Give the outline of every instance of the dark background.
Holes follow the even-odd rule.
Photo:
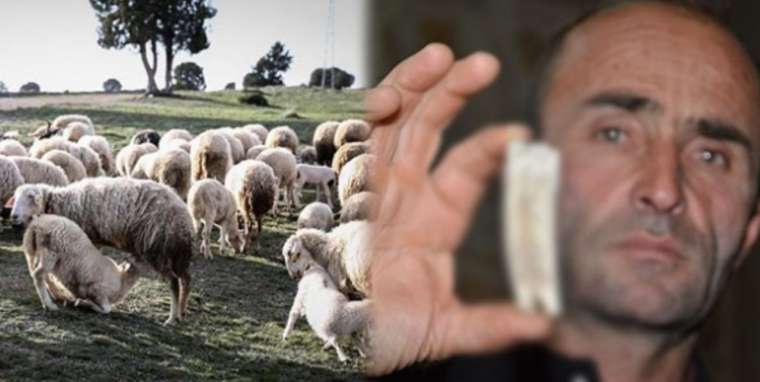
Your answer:
[[[370,49],[376,83],[398,62],[433,41],[447,43],[459,57],[478,50],[485,50],[498,56],[502,63],[502,73],[496,84],[473,100],[453,125],[445,132],[444,149],[488,122],[527,119],[532,106],[530,101],[541,58],[553,36],[570,23],[595,7],[609,2],[586,0],[384,0],[371,3],[372,33]],[[705,326],[699,347],[700,353],[714,381],[760,381],[760,250],[755,249],[737,274]],[[495,181],[480,208],[470,233],[458,256],[457,291],[465,300],[472,301],[509,297],[500,257],[499,188]],[[753,56],[760,57],[760,1],[697,1],[723,17],[746,44]]]

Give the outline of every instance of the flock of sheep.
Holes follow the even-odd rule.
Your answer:
[[[325,347],[334,347],[341,362],[347,359],[336,338],[366,331],[370,306],[368,276],[371,253],[365,249],[376,196],[369,191],[369,170],[374,157],[369,152],[370,127],[362,120],[322,123],[316,128],[311,145],[301,145],[295,132],[287,125],[269,129],[259,124],[212,129],[195,136],[183,129],[172,129],[161,135],[153,130],[140,131],[114,156],[108,139],[96,134],[95,124],[85,115],[63,115],[30,134],[36,140],[28,149],[7,132],[0,139],[0,196],[14,226],[24,227],[23,246],[30,273],[43,308],[57,311],[56,301],[107,313],[127,294],[143,272],[153,270],[170,284],[171,308],[166,325],[185,318],[191,282],[190,266],[194,253],[212,259],[211,234],[213,227],[219,227],[220,252],[230,248],[238,255],[260,250],[263,220],[266,216],[299,211],[296,233],[289,237],[281,250],[289,276],[301,280],[282,336],[285,340],[297,319],[304,315],[315,333],[325,342]],[[101,244],[129,253],[128,261],[119,264],[99,251]],[[300,201],[304,187],[315,186],[318,200],[303,207]],[[331,190],[336,187],[341,208],[336,215]],[[363,355],[364,340],[358,346]]]

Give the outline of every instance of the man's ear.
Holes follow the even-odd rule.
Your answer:
[[[735,272],[742,264],[754,247],[760,233],[760,200],[755,202],[754,209],[747,225],[740,253],[734,265]]]

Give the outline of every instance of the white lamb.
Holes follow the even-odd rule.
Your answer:
[[[187,203],[193,222],[196,234],[202,237],[201,250],[206,258],[213,258],[209,243],[212,227],[217,224],[221,229],[220,240],[221,247],[220,252],[224,252],[225,244],[229,244],[237,253],[243,253],[245,241],[238,227],[237,208],[234,198],[231,192],[215,179],[204,179],[193,184],[188,194]]]
[[[43,214],[33,218],[24,234],[23,245],[28,267],[43,309],[52,310],[58,309],[50,294],[57,299],[72,303],[76,306],[85,306],[103,314],[108,314],[111,310],[111,306],[123,299],[139,278],[138,269],[127,262],[118,265],[111,259],[102,255],[79,226],[71,220],[61,216]],[[69,296],[74,296],[74,301],[66,301]]]
[[[334,218],[332,210],[327,204],[319,202],[313,202],[308,205],[300,212],[297,223],[297,229],[312,228],[327,231],[331,229],[334,224]]]
[[[370,318],[371,300],[351,301],[337,289],[335,284],[324,268],[313,262],[307,266],[298,285],[298,290],[293,302],[282,337],[284,342],[292,330],[299,317],[305,316],[310,326],[317,336],[325,342],[325,348],[331,347],[335,349],[340,361],[345,362],[349,360],[337,342],[339,337],[349,336],[355,333],[366,334],[367,327]],[[363,357],[367,349],[362,349],[365,345],[360,342],[359,351]]]
[[[335,185],[337,177],[336,172],[330,167],[318,165],[302,164],[298,164],[296,167],[297,174],[294,184],[296,200],[300,201],[304,186],[308,184],[312,184],[316,186],[316,200],[320,201],[320,189],[324,192],[327,202],[331,209],[334,208],[330,189]]]

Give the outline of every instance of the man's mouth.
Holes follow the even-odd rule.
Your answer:
[[[651,235],[643,234],[636,234],[629,237],[619,244],[619,248],[635,257],[673,262],[684,260],[684,256],[681,247],[676,240],[669,236],[663,237],[655,237]]]

